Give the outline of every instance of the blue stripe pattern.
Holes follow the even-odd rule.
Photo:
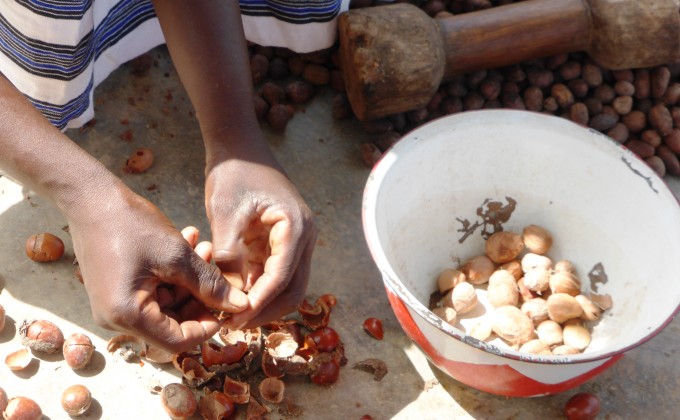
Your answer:
[[[95,28],[84,36],[77,45],[61,45],[30,38],[23,34],[10,24],[0,9],[0,52],[26,72],[38,76],[67,82],[81,75],[107,48],[111,47],[144,22],[156,16],[150,0],[120,0],[108,13],[102,22]],[[272,17],[285,22],[296,24],[332,21],[340,11],[341,0],[240,0],[241,11],[243,15]],[[91,11],[93,0],[0,0],[1,1],[13,1],[30,13],[45,16],[51,19],[80,20]],[[90,80],[85,90],[74,99],[63,105],[51,104],[26,95],[36,108],[40,110],[51,123],[60,129],[65,128],[69,121],[82,115],[90,106],[90,95],[93,88],[93,80],[90,74]]]
[[[303,24],[315,22],[327,22],[336,17],[340,10],[341,0],[312,0],[308,1],[292,0],[240,0],[241,12],[244,15],[257,16],[270,16],[285,22],[297,24]]]
[[[14,0],[19,4],[37,14],[52,17],[58,19],[73,19],[77,20],[82,19],[85,13],[91,6],[93,0]]]
[[[38,76],[67,81],[74,79],[83,73],[93,61],[97,59],[102,53],[144,22],[155,17],[152,4],[147,0],[123,0],[113,7],[97,28],[85,35],[77,45],[73,46],[54,44],[32,39],[22,34],[9,24],[0,11],[0,51],[11,60],[27,72]],[[77,97],[63,105],[50,104],[28,96],[27,97],[53,125],[60,129],[65,128],[69,121],[82,115],[90,105],[90,93],[93,88],[92,75],[86,89]],[[32,8],[42,7],[43,12],[48,9],[52,12],[64,12],[63,16],[71,16],[76,13],[84,14],[91,5],[91,1],[71,2],[67,5],[60,1],[42,2],[34,0],[30,2]],[[64,11],[59,8],[65,6]],[[82,9],[77,10],[76,5]]]
[[[67,125],[69,121],[81,116],[90,106],[90,93],[93,88],[93,78],[91,78],[84,92],[74,99],[63,105],[56,105],[35,99],[27,96],[28,100],[57,128],[62,129]]]

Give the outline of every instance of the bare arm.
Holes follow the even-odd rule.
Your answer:
[[[130,190],[115,175],[49,123],[8,80],[0,75],[0,167],[6,174],[54,203],[68,220],[74,249],[80,265],[95,321],[101,326],[138,335],[150,343],[177,352],[193,347],[218,330],[220,325],[203,304],[230,311],[242,310],[249,304],[242,292],[231,288],[224,282],[220,273],[201,259],[173,225],[156,207]],[[179,304],[159,297],[159,287],[170,291],[175,287],[190,294]]]
[[[274,158],[259,128],[254,110],[251,73],[238,2],[234,0],[221,1],[201,0],[153,0],[175,66],[196,110],[206,149],[206,211],[211,224],[214,260],[222,271],[242,274],[251,307],[232,318],[231,327],[259,325],[293,311],[304,297],[310,274],[311,257],[316,238],[316,229],[311,211]]]
[[[153,0],[154,5],[170,52],[183,84],[195,108],[205,143],[209,169],[225,159],[236,157],[265,161],[270,165],[275,165],[267,145],[260,134],[252,100],[253,92],[248,53],[243,31],[238,1],[180,0]]]

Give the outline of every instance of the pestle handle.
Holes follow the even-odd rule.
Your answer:
[[[450,79],[453,75],[481,69],[496,68],[532,59],[563,53],[585,50],[590,45],[591,29],[588,9],[582,0],[563,0],[555,1],[529,0],[526,1],[465,14],[436,19],[442,33],[445,61],[444,79]]]

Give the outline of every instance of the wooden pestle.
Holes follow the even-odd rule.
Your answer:
[[[669,63],[680,57],[680,0],[529,0],[465,14],[434,19],[417,7],[407,3],[351,10],[340,15],[338,23],[341,63],[348,95],[354,113],[361,120],[368,120],[424,107],[443,82],[458,74],[499,67],[566,52],[585,51],[602,67],[610,69],[640,68]]]

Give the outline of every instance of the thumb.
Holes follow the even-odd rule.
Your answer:
[[[203,260],[198,254],[192,251],[189,266],[182,277],[177,283],[188,290],[196,299],[205,304],[209,308],[233,313],[243,311],[249,306],[249,302],[245,293],[229,284],[222,275],[219,269]]]

